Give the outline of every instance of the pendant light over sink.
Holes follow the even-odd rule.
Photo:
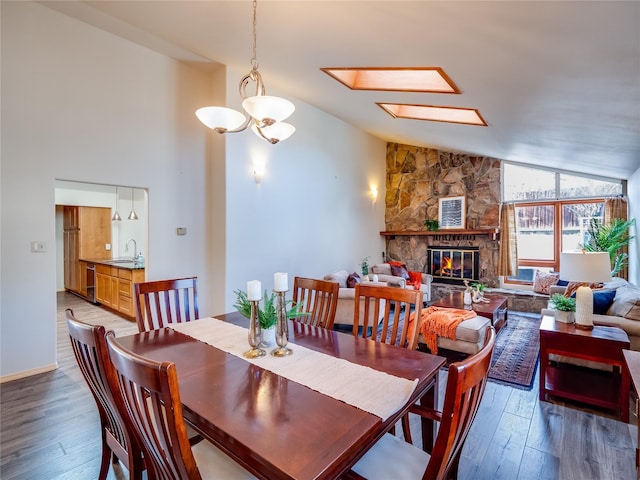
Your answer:
[[[291,115],[295,109],[293,103],[283,98],[266,95],[266,90],[258,69],[258,64],[256,56],[256,20],[257,0],[253,0],[253,54],[251,62],[252,67],[250,72],[242,77],[239,84],[239,91],[242,98],[242,106],[248,117],[242,113],[230,108],[217,106],[202,107],[196,111],[196,115],[203,124],[221,134],[241,132],[251,126],[251,130],[257,135],[272,144],[276,144],[292,135],[295,131],[295,127],[282,121]],[[250,81],[255,83],[255,96],[247,96],[246,89]]]
[[[118,188],[116,185],[116,206],[115,211],[113,215],[111,220],[114,221],[121,221],[122,219],[119,213],[118,212]]]
[[[129,220],[138,220],[139,218],[137,214],[134,209],[134,188],[132,188],[131,191],[131,200],[132,206],[131,211],[128,217]]]

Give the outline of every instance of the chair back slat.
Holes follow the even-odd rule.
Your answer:
[[[339,286],[338,282],[332,282],[323,280],[300,277],[295,277],[293,289],[293,305],[300,305],[303,312],[309,313],[309,315],[299,316],[297,320],[304,323],[332,330],[337,306]]]
[[[357,284],[355,288],[353,335],[372,339],[380,342],[416,350],[417,346],[419,328],[409,329],[408,314],[415,311],[415,318],[421,319],[422,295],[420,291],[391,287],[375,285]]]
[[[163,328],[170,324],[192,321],[199,318],[197,290],[197,277],[184,278],[137,283],[134,286],[134,299],[137,325],[140,332]]]
[[[158,362],[138,355],[126,349],[119,344],[113,333],[109,331],[107,342],[110,356],[116,371],[118,380],[130,418],[141,441],[150,478],[165,480],[183,479],[200,480],[201,476],[190,445],[183,416],[175,364],[168,362]]]
[[[486,386],[491,359],[495,342],[495,331],[493,327],[489,327],[486,334],[484,347],[477,353],[460,362],[452,363],[449,367],[441,422],[429,463],[424,475],[423,480],[435,480],[446,479],[451,470],[456,470],[463,445],[477,413]]]
[[[105,478],[108,470],[110,457],[109,450],[115,454],[127,467],[130,473],[130,478],[140,478],[144,469],[142,462],[142,455],[133,435],[131,426],[129,425],[124,403],[119,390],[116,373],[108,355],[107,346],[105,338],[105,328],[100,325],[90,325],[76,319],[72,310],[68,308],[65,313],[72,348],[78,365],[88,385],[97,405],[103,429],[103,455],[99,478]]]

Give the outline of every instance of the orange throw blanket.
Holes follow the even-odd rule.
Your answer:
[[[462,321],[475,317],[476,313],[471,310],[456,309],[450,308],[431,306],[421,310],[421,318],[419,324],[419,331],[423,336],[428,347],[433,354],[437,354],[437,340],[438,336],[454,339],[456,338],[455,333],[458,326]],[[408,335],[410,339],[416,326],[415,317],[415,311],[409,316],[408,331]]]

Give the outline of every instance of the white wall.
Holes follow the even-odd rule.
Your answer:
[[[162,260],[150,263],[149,278],[195,274],[207,282],[210,267],[200,261],[206,251],[204,224],[208,215],[204,192],[205,133],[192,112],[209,98],[210,80],[209,76],[141,47],[31,2],[2,2],[2,56],[1,301],[0,376],[51,368],[55,365],[56,325],[55,178],[95,183],[132,185],[149,190],[149,252],[144,253]],[[50,247],[46,253],[30,254],[31,240],[45,240]],[[185,224],[189,220],[190,233],[179,246],[174,227]],[[203,295],[204,312],[211,309],[208,298]]]
[[[385,244],[379,234],[384,228],[384,197],[386,144],[327,114],[293,99],[297,111],[286,121],[297,127],[293,137],[272,146],[249,131],[227,139],[227,291],[226,306],[229,311],[235,299],[233,290],[246,288],[247,280],[257,279],[263,282],[263,289],[272,290],[274,272],[288,272],[291,288],[294,275],[318,278],[338,269],[360,272],[359,262],[365,255],[379,261]],[[254,162],[264,162],[265,173],[260,185],[254,182]],[[374,206],[369,193],[371,184],[376,185],[380,193]],[[230,73],[237,80],[241,72]],[[270,89],[269,94],[282,94]]]
[[[198,275],[201,315],[231,311],[234,289],[245,288],[247,279],[260,278],[270,290],[275,270],[315,277],[339,268],[356,269],[360,259],[368,254],[378,258],[384,246],[378,232],[383,228],[385,144],[324,113],[289,97],[298,107],[290,121],[299,129],[288,141],[272,147],[249,132],[222,138],[204,128],[194,116],[195,109],[224,97],[225,74],[230,86],[227,96],[238,104],[236,85],[242,72],[206,74],[33,2],[1,2],[2,103],[0,281],[0,380],[56,367],[56,248],[55,179],[113,185],[133,185],[148,193],[147,279]],[[253,182],[251,162],[254,154],[267,157],[267,173],[260,187]],[[31,240],[45,240],[51,248],[45,253],[30,253]],[[377,182],[381,194],[375,207],[367,196],[370,181]],[[175,228],[187,227],[187,236],[177,236]],[[125,203],[119,208],[127,215],[130,206]]]

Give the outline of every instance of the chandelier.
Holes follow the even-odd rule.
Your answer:
[[[202,107],[196,111],[196,115],[203,124],[221,134],[241,132],[251,126],[251,130],[260,137],[273,144],[285,139],[292,135],[295,131],[295,127],[282,121],[291,115],[295,109],[294,103],[279,97],[266,95],[265,87],[261,76],[258,70],[258,63],[256,57],[256,20],[257,0],[253,0],[253,54],[251,62],[252,70],[241,78],[239,85],[239,92],[242,99],[242,106],[248,117],[236,110],[225,107],[214,106]],[[255,93],[252,97],[247,95],[247,88],[250,83],[255,84]]]

